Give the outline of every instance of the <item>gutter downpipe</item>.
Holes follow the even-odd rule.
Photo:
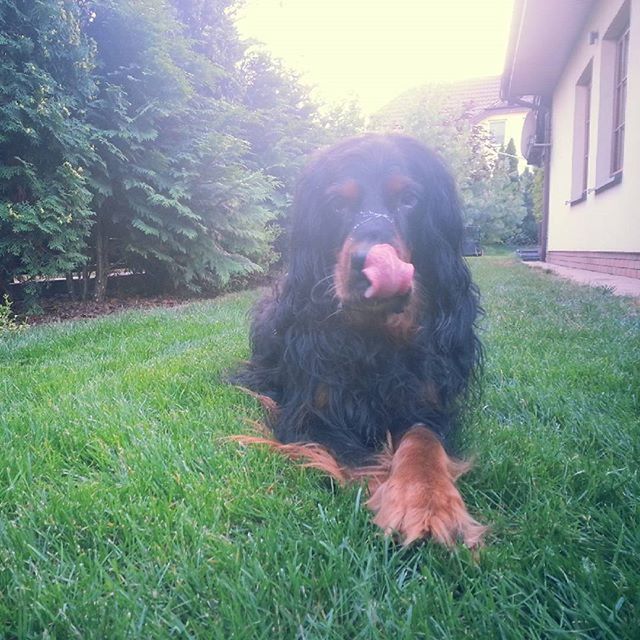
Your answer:
[[[540,256],[541,261],[546,262],[548,238],[549,209],[550,199],[550,164],[552,148],[551,143],[551,122],[552,108],[551,103],[545,106],[541,104],[539,108],[538,114],[545,113],[544,135],[543,139],[546,146],[543,148],[543,182],[542,219],[539,234]]]

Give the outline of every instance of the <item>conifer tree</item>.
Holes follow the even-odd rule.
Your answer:
[[[87,167],[93,162],[92,131],[85,121],[85,109],[94,92],[92,73],[93,51],[91,42],[81,30],[82,5],[72,0],[0,0],[0,288],[6,287],[13,278],[62,275],[82,265],[86,259],[84,254],[85,242],[92,222],[91,195],[87,187]]]
[[[245,115],[243,108],[224,98],[230,73],[212,57],[219,49],[208,47],[202,34],[208,32],[198,19],[215,2],[183,4],[179,13],[165,0],[101,0],[94,3],[95,17],[88,30],[96,42],[99,97],[89,115],[91,123],[102,132],[101,158],[93,173],[97,222],[94,238],[98,273],[96,297],[103,297],[106,275],[112,266],[122,264],[144,271],[172,287],[224,286],[231,276],[261,270],[269,261],[271,237],[266,224],[271,216],[262,205],[273,189],[273,181],[247,165],[251,147],[236,134]]]
[[[164,288],[199,290],[224,287],[231,279],[266,270],[276,257],[272,241],[285,220],[295,179],[308,151],[330,141],[335,130],[347,130],[355,112],[351,109],[338,127],[331,127],[295,74],[263,52],[247,51],[236,32],[232,15],[238,0],[0,0],[0,284],[17,277],[37,278],[67,275],[73,292],[72,271],[83,271],[83,295],[89,293],[89,275],[95,272],[94,296],[99,300],[105,297],[108,275],[116,270],[143,272]]]

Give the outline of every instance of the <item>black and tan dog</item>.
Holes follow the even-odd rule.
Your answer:
[[[236,381],[261,397],[269,412],[269,425],[276,439],[271,445],[292,457],[301,458],[343,480],[368,476],[371,495],[368,505],[375,513],[375,522],[387,532],[395,532],[405,544],[427,535],[448,545],[460,539],[470,547],[478,544],[485,529],[468,514],[454,481],[469,466],[448,456],[443,445],[456,426],[456,418],[480,359],[481,349],[473,327],[478,314],[478,296],[461,253],[463,229],[454,182],[437,155],[417,141],[405,136],[372,134],[347,140],[316,155],[303,175],[295,199],[288,271],[272,295],[260,303],[254,313],[251,336],[252,357]]]

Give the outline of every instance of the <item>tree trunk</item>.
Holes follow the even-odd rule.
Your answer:
[[[94,298],[96,302],[102,302],[105,298],[107,283],[109,272],[108,239],[102,224],[99,221],[96,225],[96,272]]]
[[[88,267],[85,263],[82,268],[81,277],[82,284],[81,289],[81,299],[83,302],[87,300],[88,294],[89,276],[89,272]]]
[[[68,272],[66,275],[66,281],[67,289],[69,296],[72,301],[76,301],[77,299],[75,288],[75,285],[72,272]]]

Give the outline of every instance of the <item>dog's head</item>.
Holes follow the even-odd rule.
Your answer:
[[[364,171],[356,171],[354,167],[327,189],[328,208],[334,210],[341,219],[341,245],[337,254],[334,275],[335,293],[342,304],[348,307],[378,311],[401,310],[412,294],[415,268],[411,261],[411,253],[406,240],[409,217],[419,201],[419,185],[408,176],[406,170],[393,164],[376,167],[367,166]]]
[[[346,140],[321,152],[313,159],[303,176],[295,198],[291,253],[290,275],[314,297],[319,298],[322,293],[333,294],[343,307],[375,314],[397,313],[402,310],[418,290],[425,291],[429,298],[441,306],[457,295],[456,289],[469,289],[468,273],[461,259],[462,225],[455,187],[448,172],[437,155],[415,139],[400,135],[370,134]]]

